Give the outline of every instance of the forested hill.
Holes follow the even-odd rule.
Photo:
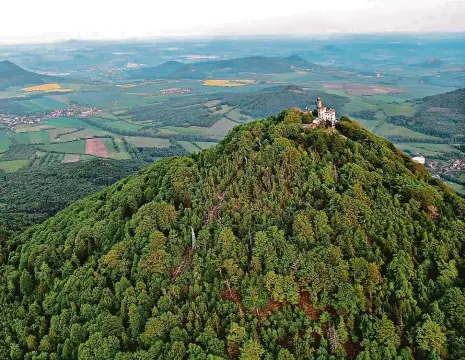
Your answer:
[[[0,89],[4,89],[13,86],[23,86],[28,85],[43,84],[47,81],[52,81],[57,79],[50,76],[37,74],[37,73],[30,72],[24,69],[9,61],[5,60],[0,62]]]
[[[295,110],[234,128],[218,146],[189,157],[164,159],[98,193],[76,203],[14,239],[2,240],[0,275],[0,359],[278,359],[463,359],[465,355],[465,201],[386,140],[377,137],[345,118],[333,129],[305,129],[300,123],[308,118]]]
[[[388,121],[398,125],[406,126],[414,130],[422,132],[427,134],[444,138],[457,138],[464,142],[465,138],[465,88],[420,99],[414,101],[413,104],[416,110],[413,116],[409,116],[401,115],[388,118]]]

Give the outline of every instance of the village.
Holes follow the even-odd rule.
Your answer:
[[[53,118],[72,117],[77,117],[86,118],[94,116],[102,112],[101,109],[86,107],[73,106],[65,109],[56,109],[42,115],[32,114],[34,115],[16,116],[11,116],[3,114],[0,114],[0,124],[8,130],[13,130],[19,125],[31,125],[38,124],[42,122],[47,119]]]

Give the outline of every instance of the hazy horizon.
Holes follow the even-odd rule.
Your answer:
[[[289,0],[284,3],[267,4],[238,0],[226,11],[211,0],[201,0],[195,3],[181,1],[154,5],[143,0],[133,0],[130,5],[106,1],[96,2],[84,0],[74,7],[64,6],[57,0],[30,3],[24,0],[5,4],[7,16],[0,24],[0,37],[0,44],[5,45],[53,43],[72,40],[93,41],[145,41],[149,40],[246,36],[329,36],[363,34],[401,34],[458,33],[464,32],[465,1],[431,0],[406,2],[401,0],[355,0],[349,3],[337,0],[331,0],[321,3],[316,6],[300,0]]]

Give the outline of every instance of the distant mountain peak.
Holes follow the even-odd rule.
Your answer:
[[[307,61],[300,56],[296,54],[292,54],[291,56],[284,58],[285,60],[294,61],[306,62]]]
[[[19,73],[27,73],[27,71],[22,68],[14,63],[8,60],[2,60],[4,61],[0,61],[0,75],[16,75]]]

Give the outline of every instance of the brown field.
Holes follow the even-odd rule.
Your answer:
[[[65,163],[74,163],[79,161],[79,155],[75,154],[66,154],[64,157],[62,162]]]
[[[397,94],[406,93],[406,91],[401,89],[395,88],[390,88],[378,86],[359,84],[348,84],[332,83],[323,84],[324,87],[330,89],[343,89],[347,94],[354,95],[376,95]]]
[[[86,154],[101,157],[108,158],[108,153],[104,143],[102,139],[100,138],[97,138],[93,139],[87,139],[86,142]]]

